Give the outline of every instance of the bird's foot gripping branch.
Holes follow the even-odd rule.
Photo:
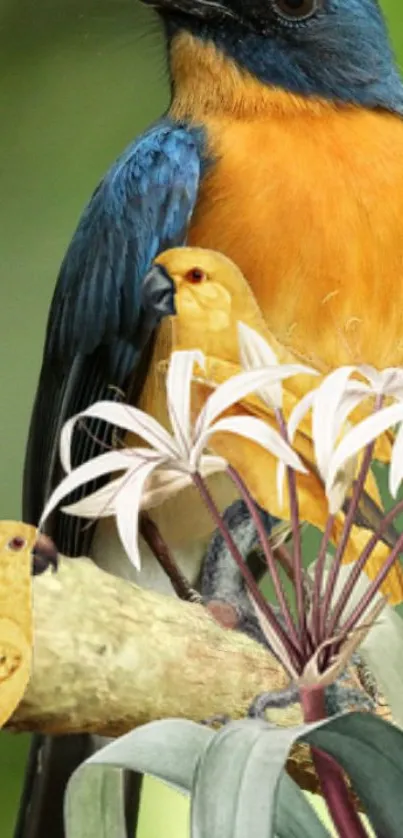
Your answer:
[[[84,483],[111,472],[122,472],[99,491],[63,509],[66,513],[79,516],[115,515],[120,536],[131,561],[139,567],[138,522],[141,507],[150,509],[193,483],[211,516],[222,544],[239,576],[238,597],[231,603],[235,617],[231,627],[252,628],[264,638],[277,672],[282,668],[285,678],[278,687],[290,695],[289,678],[298,690],[306,723],[317,723],[327,716],[326,691],[342,676],[360,644],[371,650],[371,639],[390,610],[382,593],[391,578],[403,547],[403,536],[398,536],[379,565],[370,562],[392,520],[403,508],[402,502],[387,514],[376,506],[378,524],[365,542],[350,571],[342,564],[350,558],[358,512],[371,487],[370,469],[378,437],[403,420],[403,372],[397,369],[379,373],[368,367],[341,368],[319,380],[286,414],[283,395],[284,382],[300,376],[315,376],[317,371],[297,363],[279,364],[271,348],[257,332],[239,323],[240,356],[244,370],[213,387],[206,376],[206,358],[198,351],[173,352],[167,373],[167,405],[172,433],[138,409],[109,403],[96,403],[81,415],[109,422],[143,438],[149,446],[113,450],[73,470],[70,464],[70,444],[78,416],[69,421],[61,434],[61,458],[67,474],[44,508],[43,521],[66,495]],[[289,518],[293,544],[291,553],[282,544],[281,557],[292,583],[291,597],[286,594],[272,539],[276,521],[257,507],[253,464],[245,462],[242,475],[237,467],[236,440],[241,438],[277,462],[278,510]],[[208,475],[223,470],[239,493],[275,590],[276,608],[266,600],[225,517],[221,516],[209,486]],[[348,789],[342,769],[334,758],[315,745],[311,751],[322,791],[339,834],[348,838],[365,834]],[[304,564],[300,499],[310,478],[320,478],[328,512],[316,557],[307,572]],[[403,475],[401,448],[403,438],[401,428],[395,437],[390,473],[390,489],[395,496]],[[228,586],[222,597],[205,568],[205,581],[211,613],[220,615],[219,603],[228,599]],[[234,702],[229,699],[228,690],[208,713],[201,705],[199,719],[221,712],[233,716]],[[192,390],[200,383],[211,390],[196,418],[192,416]],[[314,457],[311,463],[301,455],[301,428],[305,434],[309,416]],[[236,412],[253,393],[265,418]],[[347,419],[364,403],[370,404],[365,417],[352,428]],[[207,647],[194,639],[198,667]],[[235,440],[224,458],[221,439]],[[189,673],[184,674],[190,704]],[[162,715],[175,715],[164,703]],[[248,465],[254,492],[248,488]],[[159,681],[164,683],[173,676],[172,672]],[[394,402],[383,407],[386,397]],[[329,555],[330,542],[334,544],[333,554]],[[189,649],[184,656],[186,671]],[[372,579],[364,576],[369,567]],[[190,711],[183,706],[181,716]]]

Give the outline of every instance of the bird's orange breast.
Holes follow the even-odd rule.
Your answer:
[[[298,105],[285,97],[282,109],[279,91],[272,113],[263,113],[249,119],[214,113],[203,117],[211,154],[217,160],[204,180],[188,243],[219,250],[236,262],[251,285],[271,330],[283,344],[323,368],[359,361],[381,366],[403,363],[403,121],[396,116],[350,108],[340,109],[324,104]]]

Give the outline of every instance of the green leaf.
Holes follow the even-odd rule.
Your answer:
[[[298,788],[284,773],[284,767],[291,745],[300,732],[301,728],[291,730],[275,728],[260,720],[245,720],[228,724],[217,733],[206,749],[198,764],[193,787],[191,812],[192,838],[244,838],[248,836],[267,838],[275,834],[282,838],[323,838],[328,834]]]
[[[349,776],[356,791],[377,834],[395,838],[401,838],[403,818],[403,732],[398,728],[368,713],[348,713],[312,724],[290,729],[280,729],[260,721],[245,721],[230,724],[217,734],[205,751],[197,768],[193,790],[192,813],[193,838],[240,838],[244,835],[268,837],[276,833],[285,836],[292,835],[292,817],[295,810],[294,800],[280,797],[279,779],[290,749],[294,741],[304,741],[317,747],[333,756]],[[303,823],[293,831],[301,836],[316,835],[315,826],[308,825],[305,833]],[[274,813],[279,813],[285,820],[276,822]]]
[[[367,713],[350,713],[327,721],[315,730],[311,729],[299,738],[325,751],[336,759],[350,777],[354,788],[364,807],[367,815],[377,834],[394,838],[401,838],[403,819],[403,733],[400,729],[377,717]]]
[[[75,771],[68,784],[65,801],[66,838],[126,838],[123,816],[123,803],[121,773],[117,768],[150,774],[169,783],[181,791],[187,792],[191,789],[198,759],[214,735],[214,731],[190,721],[178,719],[157,721],[143,726],[115,740],[93,755]]]
[[[101,765],[89,770],[79,768],[70,780],[68,790],[66,794],[64,813],[67,838],[127,838],[124,814],[124,800],[122,776],[122,772],[115,768],[104,769]]]
[[[304,838],[304,834],[309,838],[328,838],[329,834],[305,796],[298,786],[284,770],[280,777],[278,788],[277,806],[275,816],[275,830],[276,838]]]
[[[68,786],[66,806],[66,838],[121,838],[121,814],[108,810],[107,778],[99,776],[99,787],[87,785],[92,765],[106,764],[151,774],[183,790],[192,790],[192,838],[271,838],[324,838],[326,831],[295,785],[284,773],[283,768],[292,744],[302,740],[332,755],[347,773],[377,834],[395,838],[401,838],[403,818],[403,731],[368,713],[349,713],[311,724],[288,729],[276,727],[260,720],[245,720],[228,724],[217,733],[192,722],[181,720],[160,721],[145,726],[117,740],[90,758],[73,776]]]
[[[386,606],[361,646],[359,651],[372,673],[390,708],[395,723],[403,729],[403,670],[402,666],[403,652],[403,620],[392,607]]]
[[[140,727],[117,739],[90,757],[86,762],[87,766],[97,764],[110,765],[150,775],[170,783],[187,792],[191,789],[197,762],[201,754],[214,736],[215,732],[207,727],[188,720],[174,719],[155,721]]]

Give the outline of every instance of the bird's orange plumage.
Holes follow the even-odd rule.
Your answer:
[[[383,110],[370,110],[296,95],[261,84],[209,43],[182,33],[175,38],[170,51],[174,84],[173,117],[186,119],[205,130],[213,165],[204,180],[188,238],[188,244],[220,251],[235,261],[249,282],[269,329],[282,345],[323,372],[346,363],[370,363],[379,368],[403,364],[403,307],[402,303],[403,245],[403,119]]]
[[[176,87],[173,114],[187,117],[204,126],[215,163],[204,182],[189,236],[189,244],[220,250],[235,261],[250,283],[267,323],[280,342],[324,371],[344,363],[365,362],[381,367],[403,362],[403,308],[401,296],[403,265],[403,120],[391,114],[310,99],[263,87],[209,45],[182,34],[174,45],[173,68]],[[198,68],[190,79],[188,67]],[[193,49],[193,61],[189,61],[188,49]]]

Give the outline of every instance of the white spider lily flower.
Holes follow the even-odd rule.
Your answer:
[[[391,367],[381,371],[367,365],[341,367],[328,375],[315,392],[313,403],[312,432],[315,450],[315,457],[321,476],[325,483],[325,489],[329,502],[329,511],[337,514],[354,479],[358,453],[403,418],[403,404],[398,404],[377,411],[353,427],[346,430],[346,423],[352,411],[368,398],[385,397],[403,400],[403,370]],[[394,489],[402,480],[402,471],[399,467],[398,454],[403,448],[403,441],[400,437],[392,463],[390,482]],[[350,378],[355,373],[367,379],[367,383]]]
[[[299,374],[318,375],[318,371],[310,367],[299,364],[280,364],[274,351],[260,334],[242,322],[238,322],[238,331],[239,347],[241,364],[245,370],[253,370],[276,367],[282,370],[281,378],[259,389],[256,394],[270,407],[274,410],[281,410],[283,398],[282,380]],[[295,417],[290,419],[287,427],[289,444],[291,444],[299,423],[311,405],[305,407],[305,396],[295,408]],[[280,459],[277,468],[277,491],[280,508],[283,504],[284,484],[286,465],[285,461]],[[298,419],[300,409],[302,409],[301,418]]]
[[[398,424],[400,425],[393,447],[389,475],[389,487],[391,494],[395,497],[403,478],[403,438],[402,431],[403,411],[403,402],[399,402],[381,409],[372,415],[364,419],[347,433],[335,449],[329,463],[326,485],[326,491],[331,491],[332,485],[336,478],[338,471],[348,459],[356,454],[374,441],[386,431]]]
[[[383,395],[386,397],[393,397],[399,400],[403,400],[403,369],[394,367],[384,369],[380,371],[369,365],[360,365],[357,370],[368,379],[370,383],[368,390],[372,395]]]
[[[192,482],[192,475],[198,472],[204,477],[226,468],[227,462],[223,458],[203,453],[213,433],[225,432],[243,436],[262,446],[295,470],[306,471],[300,458],[276,431],[256,417],[238,416],[218,418],[227,409],[255,390],[282,377],[283,371],[280,366],[240,373],[222,384],[209,396],[194,425],[191,421],[191,392],[194,363],[204,366],[204,356],[200,351],[174,351],[169,364],[166,383],[168,412],[173,433],[169,433],[157,420],[135,407],[106,401],[97,403],[68,421],[62,431],[60,445],[62,463],[68,473],[53,493],[46,505],[41,518],[40,525],[65,497],[80,486],[95,479],[117,471],[124,473],[87,497],[63,509],[67,513],[90,518],[114,514],[122,544],[134,565],[140,569],[140,559],[138,547],[138,518],[140,509],[160,503]],[[72,470],[70,455],[73,431],[78,420],[86,417],[100,419],[144,439],[150,448],[125,448],[104,453]]]
[[[368,444],[403,418],[403,411],[396,405],[391,413],[385,413],[385,408],[352,428],[348,421],[350,414],[365,400],[381,396],[403,400],[403,370],[396,368],[388,368],[382,371],[366,365],[340,367],[327,375],[316,389],[307,393],[296,406],[289,417],[287,428],[289,443],[293,441],[297,428],[308,412],[312,409],[312,436],[317,467],[324,484],[331,514],[339,513],[355,477],[358,453]],[[396,438],[389,477],[391,493],[395,495],[403,477],[403,432],[401,429]],[[277,477],[280,504],[282,500],[285,471],[284,463],[279,462]],[[367,382],[352,378],[355,373],[367,379]]]
[[[253,329],[242,322],[238,322],[238,334],[241,365],[246,370],[269,369],[275,367],[282,371],[280,376],[271,383],[262,386],[256,391],[259,396],[266,404],[274,409],[282,409],[282,380],[301,374],[318,375],[318,371],[310,367],[300,364],[280,364],[275,353],[263,337]]]

